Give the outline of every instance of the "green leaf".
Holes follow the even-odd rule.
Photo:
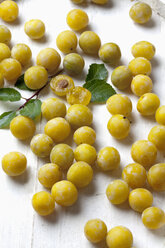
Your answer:
[[[86,79],[86,83],[87,82],[95,80],[106,80],[108,76],[108,72],[104,65],[105,64],[91,64],[89,69],[88,72]]]
[[[8,127],[11,121],[16,115],[16,111],[8,111],[10,112],[5,112],[1,115],[0,116],[0,128],[4,128]]]
[[[40,100],[38,99],[33,99],[31,100],[25,104],[24,108],[21,109],[20,112],[21,115],[26,116],[32,119],[34,119],[38,116],[40,115],[41,111],[41,104],[42,104]]]
[[[88,82],[83,85],[84,88],[88,89],[91,93],[92,95],[91,102],[103,103],[111,96],[115,94],[116,94],[116,92],[110,84],[106,83],[106,81],[102,80],[94,80],[89,82]]]
[[[24,90],[33,91],[33,90],[28,88],[25,83],[24,80],[24,74],[22,74],[17,80],[15,84],[15,87],[20,88],[18,89]]]
[[[115,94],[116,94],[116,92],[111,85],[106,82],[108,76],[108,72],[104,64],[91,64],[86,78],[86,83],[82,86],[87,89],[91,92],[92,95],[91,102],[103,103],[111,96]]]
[[[3,101],[12,101],[10,102],[19,101],[21,98],[21,94],[16,90],[12,88],[1,88],[0,91],[0,100]]]

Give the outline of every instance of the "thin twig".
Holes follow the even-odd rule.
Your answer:
[[[27,100],[27,98],[21,96],[22,99]]]
[[[50,81],[53,77],[58,75],[62,73],[63,71],[63,69],[62,69],[55,74],[48,77],[48,82],[41,88],[34,93],[31,97],[26,99],[27,98],[21,97],[27,101],[16,110],[18,111],[23,108],[26,104],[28,102],[36,96],[38,97],[39,93],[50,83]]]

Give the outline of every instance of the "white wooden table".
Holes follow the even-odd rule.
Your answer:
[[[27,142],[21,142],[15,139],[8,130],[0,130],[0,158],[9,151],[18,151],[22,152],[27,156],[28,162],[28,169],[23,175],[17,178],[10,178],[0,169],[0,248],[90,248],[94,247],[101,248],[106,248],[105,242],[95,246],[89,243],[84,236],[83,231],[84,225],[87,220],[93,218],[100,218],[105,221],[109,229],[117,225],[123,225],[130,228],[134,236],[134,245],[137,248],[165,248],[165,227],[155,231],[146,230],[141,221],[140,215],[129,208],[128,204],[117,207],[110,204],[107,199],[105,193],[106,186],[113,180],[120,177],[122,168],[132,161],[130,154],[131,143],[139,139],[147,139],[148,132],[155,123],[153,119],[141,117],[137,112],[136,108],[137,98],[128,91],[125,93],[130,96],[133,103],[133,113],[131,117],[132,124],[131,133],[128,138],[123,141],[118,141],[112,138],[109,134],[106,127],[110,115],[106,109],[105,105],[90,105],[94,115],[94,125],[97,135],[97,140],[96,145],[97,151],[101,148],[108,145],[116,147],[119,151],[121,155],[121,165],[119,170],[107,174],[101,173],[96,171],[93,181],[89,187],[79,191],[79,200],[74,206],[66,209],[56,206],[56,210],[53,215],[44,218],[37,215],[32,208],[31,203],[32,194],[43,189],[37,179],[37,171],[40,166],[44,164],[46,160],[39,159],[33,155]],[[156,47],[156,55],[152,62],[153,69],[152,76],[154,84],[154,92],[161,98],[161,104],[165,104],[165,18],[164,6],[165,0],[146,0],[153,8],[153,14],[152,21],[145,25],[141,26],[133,23],[128,14],[129,10],[133,3],[128,0],[111,0],[107,6],[100,7],[93,4],[88,4],[80,7],[88,13],[90,21],[89,28],[99,34],[103,43],[108,42],[115,42],[120,46],[122,53],[121,64],[127,65],[132,58],[130,50],[132,45],[136,42],[142,40],[146,40],[152,42]],[[22,42],[26,43],[31,47],[33,54],[33,65],[35,62],[35,57],[42,48],[51,47],[56,48],[56,36],[63,30],[69,29],[66,23],[66,15],[70,9],[77,7],[68,0],[17,0],[20,11],[19,19],[15,23],[6,25],[11,29],[12,35],[12,41],[11,45]],[[40,41],[32,41],[24,34],[24,25],[25,21],[36,18],[41,19],[46,24],[46,37]],[[96,62],[101,62],[97,59],[84,55],[86,63],[84,73],[81,78],[75,78],[76,85],[81,85],[84,81],[85,75],[90,64]],[[154,193],[154,205],[165,209],[165,193]],[[8,110],[21,103],[14,104],[1,102],[0,105],[0,113]],[[47,98],[53,96],[48,87],[40,96],[42,100]],[[43,128],[46,122],[42,119],[42,123],[37,125],[37,133],[43,132]],[[164,156],[161,152],[158,157],[157,161],[165,162]],[[22,92],[23,95],[30,96],[29,92]],[[110,75],[113,69],[107,66]],[[75,146],[71,140],[70,145]]]

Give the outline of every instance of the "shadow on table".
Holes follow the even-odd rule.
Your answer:
[[[135,134],[134,136],[133,131],[131,128],[130,132],[126,138],[119,140],[118,140],[114,138],[116,142],[124,145],[128,146],[132,145],[135,141]]]
[[[145,116],[141,115],[140,117],[142,120],[151,121],[149,122],[153,124],[156,125],[155,118],[155,116],[153,115],[149,116]]]
[[[151,61],[152,65],[153,68],[158,67],[159,67],[161,63],[160,62],[157,57],[153,57]]]
[[[30,167],[27,167],[26,171],[21,175],[13,177],[8,177],[8,180],[11,180],[9,181],[15,184],[19,184],[18,185],[20,184],[21,186],[27,183],[29,180],[31,176],[30,173]]]
[[[79,194],[81,195],[82,194],[86,196],[94,196],[94,194],[96,191],[96,180],[92,180],[92,182],[86,187],[79,190]]]
[[[106,241],[104,241],[106,240],[102,241],[97,244],[92,244],[92,242],[90,247],[93,248],[107,248]]]
[[[63,213],[63,209],[59,206],[55,205],[55,209],[53,213],[47,216],[41,216],[37,215],[37,217],[41,218],[43,221],[44,222],[48,222],[49,224],[53,224],[53,225],[58,222],[59,219],[60,221],[60,217]]]
[[[13,26],[14,27],[20,25],[21,25],[22,21],[21,17],[19,15],[16,20],[12,22],[7,22],[7,26],[8,24],[11,28]],[[4,23],[6,23],[5,21]]]
[[[164,237],[165,237],[165,225],[163,226],[159,229],[155,230],[149,230],[152,234],[157,236]]]
[[[106,10],[110,8],[114,7],[114,2],[116,2],[112,0],[108,0],[108,2],[106,4],[102,5],[97,4],[93,3],[91,3],[92,5],[98,7],[98,8]]]
[[[33,39],[34,42],[39,44],[43,44],[49,41],[49,36],[46,32],[45,35],[40,39]]]
[[[144,29],[147,29],[149,28],[153,29],[151,28],[156,27],[156,22],[152,17],[147,23],[141,24],[136,23],[134,24]]]
[[[87,8],[91,6],[95,7],[93,6],[100,8],[101,9],[105,9],[105,10],[113,7],[114,5],[114,1],[110,0],[108,0],[108,3],[103,5],[96,4],[91,2],[92,1],[84,0],[84,2],[80,4],[79,3],[79,6],[83,8]],[[76,3],[75,5],[72,1],[73,7],[77,7],[78,6]]]
[[[121,178],[122,170],[124,166],[125,165],[123,165],[120,163],[119,167],[110,171],[105,171],[105,172],[98,168],[96,164],[95,168],[95,172],[94,172],[96,176],[99,174],[103,174],[106,178],[113,179],[111,178],[115,179],[119,179]]]

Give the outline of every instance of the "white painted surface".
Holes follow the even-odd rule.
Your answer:
[[[119,151],[121,155],[121,166],[119,170],[106,174],[99,172],[95,172],[94,180],[89,187],[79,191],[79,200],[74,206],[66,209],[57,206],[54,214],[48,217],[40,217],[33,210],[31,204],[32,194],[43,189],[37,180],[36,175],[38,167],[46,162],[35,157],[30,150],[28,142],[21,142],[15,139],[8,130],[0,130],[0,145],[1,151],[0,158],[9,151],[21,151],[27,156],[28,162],[28,168],[25,174],[17,178],[9,178],[0,169],[0,248],[7,248],[93,248],[91,247],[104,248],[107,246],[103,243],[95,246],[89,243],[85,238],[83,232],[84,225],[87,220],[93,218],[100,218],[105,221],[109,229],[117,225],[124,225],[131,229],[134,236],[134,245],[137,248],[165,248],[165,227],[155,231],[150,231],[145,228],[141,221],[140,215],[132,211],[127,204],[117,207],[110,204],[106,198],[105,193],[106,186],[114,179],[121,177],[121,169],[126,165],[132,161],[130,154],[131,143],[139,139],[146,139],[150,128],[156,124],[152,118],[145,118],[140,116],[136,110],[136,106],[137,98],[127,91],[126,94],[130,96],[134,106],[131,118],[132,124],[131,133],[127,139],[123,141],[117,141],[110,136],[106,128],[107,122],[110,116],[104,105],[90,105],[94,115],[94,121],[93,125],[97,133],[97,139],[96,146],[97,150],[108,145],[116,147]],[[158,94],[161,100],[161,104],[165,104],[165,67],[164,50],[165,24],[164,19],[154,12],[151,22],[143,26],[138,25],[133,23],[128,14],[130,8],[133,3],[127,0],[110,0],[109,6],[101,7],[96,5],[90,4],[80,7],[88,13],[90,21],[90,29],[98,33],[102,39],[102,43],[109,42],[115,42],[121,47],[122,55],[121,63],[127,64],[132,58],[130,50],[132,45],[136,42],[142,40],[147,40],[153,43],[156,47],[156,55],[152,62],[153,68],[152,77],[154,84],[154,92]],[[19,20],[12,24],[6,24],[12,30],[12,45],[22,42],[26,43],[31,47],[33,54],[33,62],[40,49],[47,47],[52,47],[56,48],[56,36],[63,30],[69,29],[66,23],[66,14],[71,9],[77,7],[68,0],[53,1],[35,0],[17,0],[20,11],[20,16]],[[46,26],[46,38],[39,41],[32,41],[25,34],[23,30],[24,22],[33,18],[38,18],[45,22]],[[85,71],[81,78],[75,78],[75,84],[82,84],[89,65],[94,62],[100,63],[100,60],[84,55],[86,63]],[[154,205],[165,209],[165,193],[154,193]],[[19,105],[19,103],[14,104],[1,102],[0,107],[0,113],[13,108]],[[47,89],[40,96],[42,100],[54,95]],[[46,121],[42,119],[42,123],[38,125],[37,132],[43,132],[43,128]],[[165,162],[164,154],[159,154],[158,161]],[[30,93],[22,92],[23,96],[30,96]],[[113,68],[107,66],[110,75]],[[157,1],[146,1],[151,2],[153,7]],[[71,140],[69,144],[75,146]]]

